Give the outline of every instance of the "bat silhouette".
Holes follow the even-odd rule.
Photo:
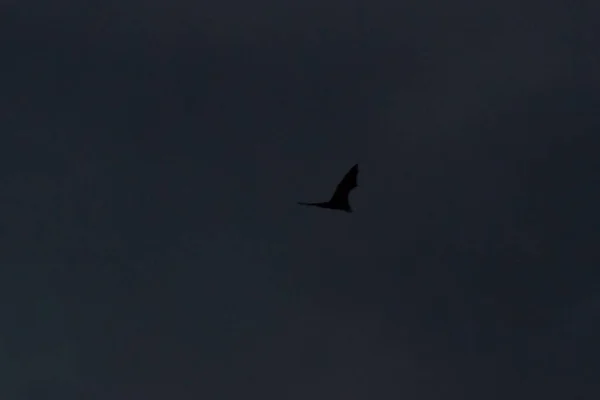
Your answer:
[[[326,202],[309,203],[301,202],[297,203],[301,205],[312,206],[345,211],[351,213],[353,211],[349,203],[349,194],[353,189],[357,187],[358,163],[349,170],[337,186],[330,200]]]

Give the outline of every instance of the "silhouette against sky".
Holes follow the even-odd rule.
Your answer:
[[[597,399],[600,364],[599,226],[600,70],[598,2],[511,0],[499,2],[465,1],[242,1],[132,0],[89,2],[59,0],[3,3],[1,7],[0,142],[0,310],[2,316],[0,394],[1,399],[313,399],[513,399]],[[346,168],[360,159],[361,189],[352,192],[353,214],[305,209],[295,203],[313,194],[327,193]]]
[[[345,211],[349,213],[353,212],[353,211],[349,202],[349,195],[352,190],[357,187],[358,164],[355,164],[344,176],[337,186],[330,200],[323,202],[308,203],[304,202],[299,202],[298,204],[309,206],[314,206],[322,208]]]

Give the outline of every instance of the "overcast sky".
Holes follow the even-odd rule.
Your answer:
[[[593,1],[403,1],[271,0],[243,1],[129,0],[93,2],[57,1],[4,1],[0,6],[0,272],[0,398],[10,400],[65,399],[403,399],[407,400],[468,399],[598,399],[600,312],[599,238],[600,54],[598,48],[600,3]],[[359,186],[352,194],[353,214],[296,206],[297,201],[325,201],[343,174],[355,163],[360,163]]]

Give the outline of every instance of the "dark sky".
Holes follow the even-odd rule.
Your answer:
[[[600,256],[596,247],[599,240],[600,61],[597,1],[454,1],[228,0],[212,1],[160,0],[5,2],[0,6],[0,316],[0,398],[8,400],[69,399],[402,399],[406,400],[469,399],[595,399],[600,393]],[[348,168],[360,161],[359,188],[352,193],[353,214],[300,207],[295,201],[323,201]]]

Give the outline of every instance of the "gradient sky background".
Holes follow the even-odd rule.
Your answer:
[[[0,7],[0,300],[0,398],[8,400],[69,399],[420,399],[596,399],[600,392],[600,271],[599,241],[600,57],[597,1],[445,1],[227,0],[213,1],[159,0],[56,1],[3,1]],[[359,188],[352,195],[354,215],[300,207],[294,202],[323,200],[353,163],[360,162]]]

